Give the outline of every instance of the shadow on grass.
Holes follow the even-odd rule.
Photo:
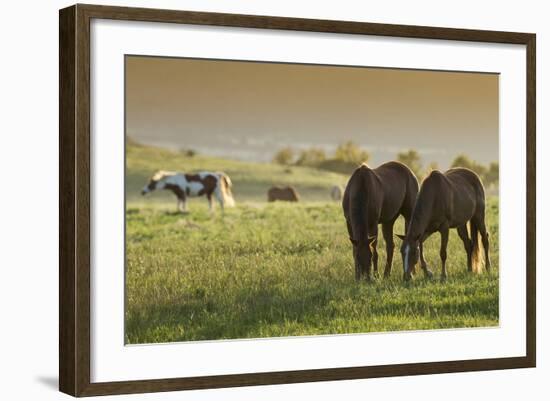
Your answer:
[[[185,294],[183,302],[177,304],[149,305],[127,318],[127,337],[131,343],[210,340],[324,334],[341,334],[349,331],[327,329],[333,320],[341,321],[344,328],[357,327],[348,332],[365,332],[364,327],[376,327],[376,331],[414,329],[412,319],[421,318],[422,327],[433,325],[427,328],[460,327],[462,321],[469,317],[483,321],[498,321],[498,297],[492,292],[483,297],[475,291],[483,291],[492,284],[486,282],[472,283],[471,278],[462,276],[452,280],[460,285],[456,288],[435,281],[418,280],[411,284],[404,284],[401,280],[393,278],[389,281],[379,281],[372,283],[355,283],[351,278],[337,283],[318,280],[287,290],[274,287],[252,290],[241,288],[228,298],[223,293],[210,297],[204,292]],[[380,319],[391,321],[385,329],[381,329]]]

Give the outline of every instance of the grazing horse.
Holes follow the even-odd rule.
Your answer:
[[[183,213],[187,212],[187,197],[201,196],[206,194],[209,204],[209,209],[211,212],[213,207],[212,200],[212,195],[214,195],[218,201],[223,212],[225,206],[232,207],[235,203],[231,191],[232,184],[230,179],[224,172],[202,172],[190,174],[162,171],[158,171],[153,175],[148,184],[144,186],[141,193],[145,195],[155,190],[165,189],[170,190],[177,196],[178,208]]]
[[[411,269],[418,261],[418,247],[433,233],[437,231],[441,234],[440,256],[442,263],[442,270],[441,281],[447,278],[446,264],[449,229],[456,228],[459,236],[462,240],[467,256],[468,271],[480,272],[481,266],[481,248],[479,242],[480,238],[485,252],[485,264],[488,271],[490,269],[489,250],[489,241],[485,223],[485,192],[480,178],[471,170],[464,168],[453,168],[443,173],[435,170],[423,181],[409,226],[405,236],[400,236],[403,240],[401,251],[403,260],[404,280],[411,280]],[[428,271],[424,257],[420,255],[423,270]],[[469,236],[467,225],[469,221],[471,237]]]
[[[343,190],[342,186],[338,185],[334,185],[331,189],[330,196],[331,194],[331,199],[335,201],[340,201],[342,198],[343,194]]]
[[[297,191],[293,187],[289,186],[282,187],[274,186],[269,189],[267,194],[268,196],[268,202],[273,202],[277,200],[281,201],[298,202],[299,198]]]
[[[390,276],[394,250],[393,227],[397,218],[401,215],[405,218],[405,227],[408,227],[418,190],[418,181],[410,169],[402,163],[391,161],[373,169],[364,164],[356,169],[349,180],[344,193],[342,204],[350,240],[353,245],[353,253],[355,265],[355,280],[360,280],[362,276],[366,276],[367,281],[371,281],[371,262],[376,275],[378,270],[378,254],[377,250],[378,224],[382,224],[383,236],[386,244],[387,259],[384,274],[385,278]]]

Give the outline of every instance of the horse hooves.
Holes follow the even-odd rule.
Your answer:
[[[440,279],[441,284],[442,283],[445,283],[447,280],[447,276],[443,276],[443,274]]]
[[[425,275],[425,277],[429,279],[433,279],[433,274],[430,270],[426,268],[424,271]]]

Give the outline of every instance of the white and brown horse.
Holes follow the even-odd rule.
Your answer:
[[[151,178],[148,184],[144,186],[141,193],[145,195],[155,190],[160,190],[164,189],[172,191],[177,196],[178,208],[181,212],[187,212],[187,198],[206,195],[209,203],[209,210],[212,211],[212,196],[214,196],[218,201],[222,210],[226,207],[232,207],[235,203],[231,191],[232,184],[230,179],[225,173],[219,172],[207,172],[205,171],[191,174],[163,171],[157,171]]]

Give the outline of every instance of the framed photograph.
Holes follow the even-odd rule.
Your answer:
[[[534,367],[536,362],[535,265],[535,34],[274,17],[82,5],[60,10],[60,391],[76,396],[87,396]]]

